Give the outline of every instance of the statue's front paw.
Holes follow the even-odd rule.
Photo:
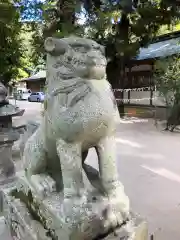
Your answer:
[[[104,211],[103,215],[104,223],[103,223],[105,231],[108,231],[110,229],[116,229],[116,228],[121,226],[126,223],[131,219],[129,211],[128,213],[123,211],[124,210],[120,209],[119,208],[116,204],[114,205],[109,204],[109,205]]]
[[[106,224],[107,226],[110,222],[112,224],[112,228],[114,226],[120,225],[129,218],[130,214],[130,204],[128,196],[125,194],[124,189],[122,185],[117,183],[115,187],[113,189],[109,191],[107,195],[109,203],[109,207],[110,206],[107,212],[107,219]]]
[[[79,189],[77,190],[73,188],[68,188],[70,189],[65,188],[67,189],[64,189],[64,201],[72,201],[76,204],[81,204],[85,202],[87,202],[88,197],[88,193],[84,190],[86,189]]]
[[[72,218],[72,214],[73,215],[77,217],[77,221],[80,217],[81,213],[85,211],[85,209],[88,209],[89,207],[89,205],[86,196],[73,196],[69,198],[68,197],[64,197],[64,199],[62,203],[61,208],[62,216],[66,218],[69,216],[70,220]]]
[[[120,188],[118,188],[114,189],[108,196],[110,201],[111,202],[119,206],[120,209],[124,212],[129,212],[130,208],[130,204],[128,196],[125,194],[124,190]]]
[[[44,174],[39,174],[37,175],[32,175],[31,178],[31,182],[33,187],[37,193],[39,195],[43,197],[46,197],[52,195],[50,194],[56,191],[56,184],[54,180],[48,175]]]

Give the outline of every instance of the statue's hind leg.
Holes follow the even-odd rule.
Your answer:
[[[43,196],[55,190],[55,183],[53,179],[47,174],[46,173],[46,157],[45,144],[43,134],[40,127],[28,140],[25,146],[25,147],[23,155],[23,160],[24,164],[25,174],[29,182],[34,189],[39,194]]]
[[[99,165],[100,177],[102,181],[103,185],[106,190],[107,193],[111,192],[112,190],[116,188],[118,182],[118,175],[116,163],[116,151],[115,149],[116,145],[115,138],[113,137],[106,137],[106,138],[99,140],[101,141],[97,144],[96,149],[98,157]]]

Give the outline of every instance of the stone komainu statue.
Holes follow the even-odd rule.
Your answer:
[[[121,184],[118,180],[118,175],[116,165],[115,136],[116,124],[119,119],[119,115],[113,93],[110,85],[106,78],[106,60],[103,47],[92,40],[72,37],[62,39],[48,38],[45,43],[45,48],[47,52],[47,90],[45,111],[42,122],[39,128],[28,140],[25,147],[23,156],[26,176],[30,184],[40,193],[44,196],[54,191],[64,191],[64,199],[86,199],[86,187],[83,180],[83,170],[87,173],[88,178],[90,175],[89,168],[85,167],[84,161],[89,148],[95,147],[99,162],[99,180],[103,188],[104,195],[108,196],[111,199],[116,199],[122,212],[129,212],[129,202]]]

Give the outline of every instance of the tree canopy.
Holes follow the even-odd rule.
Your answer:
[[[14,77],[15,79],[18,74],[18,69],[21,65],[22,47],[22,46],[19,34],[21,27],[21,25],[19,21],[19,14],[15,6],[14,7],[10,0],[2,0],[0,4],[0,36],[1,34],[0,41],[0,80],[6,83],[13,79]]]
[[[9,81],[9,79],[21,77],[27,75],[36,65],[41,65],[45,62],[45,58],[43,45],[44,39],[48,36],[55,36],[62,37],[74,33],[81,36],[86,36],[93,39],[106,46],[106,56],[112,61],[115,68],[123,67],[126,62],[137,55],[141,47],[146,47],[152,40],[156,36],[164,32],[172,31],[171,28],[179,23],[179,13],[178,5],[176,0],[111,0],[19,0],[15,0],[13,4],[8,0],[2,0],[0,6],[1,15],[0,18],[0,30],[3,36],[0,40],[0,68],[1,78],[5,81]]]
[[[177,5],[177,1],[161,0],[133,0],[135,1],[127,0],[75,0],[69,0],[71,1],[64,0],[52,1],[46,0],[41,7],[43,10],[42,19],[42,23],[38,25],[34,38],[34,44],[37,48],[35,52],[40,52],[43,50],[42,45],[44,38],[48,36],[57,36],[62,37],[74,33],[78,35],[85,35],[98,41],[106,46],[107,50],[107,56],[112,59],[115,57],[125,60],[125,58],[129,59],[137,55],[140,48],[145,47],[151,42],[153,38],[163,32],[169,32],[165,29],[170,29],[179,22],[179,10]],[[80,18],[83,18],[84,24],[80,24]]]

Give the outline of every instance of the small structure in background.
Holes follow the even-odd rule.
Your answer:
[[[24,114],[24,110],[19,109],[19,107],[17,107],[9,103],[7,99],[7,90],[4,85],[0,82],[0,184],[8,183],[10,181],[8,180],[13,180],[15,175],[15,169],[14,164],[12,160],[12,147],[14,142],[19,139],[20,135],[19,129],[23,127],[24,126],[17,127],[13,127],[12,122],[12,117],[18,116],[22,116]]]
[[[29,89],[33,92],[40,92],[44,91],[46,80],[46,72],[45,70],[41,70],[39,71],[35,74],[34,74],[28,78],[22,79],[23,80],[19,81],[19,85],[24,85],[25,83],[26,88]]]

